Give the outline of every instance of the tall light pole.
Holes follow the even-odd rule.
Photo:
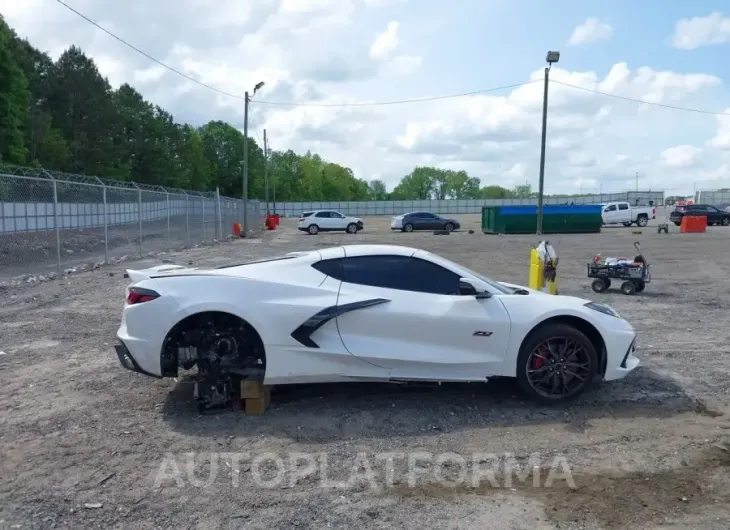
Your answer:
[[[243,224],[242,236],[247,238],[249,228],[247,223],[248,203],[248,115],[250,99],[248,91],[246,91],[245,94],[244,119],[244,138],[243,147],[244,151],[243,156],[243,180],[242,184],[243,206]],[[264,82],[263,81],[256,84],[254,88],[253,95],[255,95],[258,90],[264,86]]]
[[[548,90],[549,78],[549,74],[552,64],[559,61],[560,55],[560,51],[548,51],[546,58],[547,66],[544,71],[544,89],[543,104],[542,127],[541,150],[539,181],[537,221],[537,235],[542,235],[543,213],[544,177],[545,161],[547,122]]]
[[[265,197],[266,207],[265,211],[267,216],[269,215],[269,191],[268,168],[268,154],[267,137],[266,128],[263,131],[263,139],[264,147],[263,145],[264,163],[264,168],[265,190]]]

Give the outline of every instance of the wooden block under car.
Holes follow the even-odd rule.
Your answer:
[[[263,394],[265,388],[262,381],[254,380],[242,380],[241,383],[241,398],[245,399],[252,398],[256,398]]]
[[[259,415],[264,413],[268,408],[270,404],[270,388],[265,386],[259,381],[241,381],[241,394],[246,415]]]

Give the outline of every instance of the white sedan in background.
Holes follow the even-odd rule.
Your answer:
[[[516,378],[523,391],[538,402],[553,403],[571,400],[590,388],[596,380],[622,379],[640,364],[634,355],[636,334],[632,326],[607,305],[575,297],[551,295],[491,279],[425,250],[391,245],[348,245],[289,254],[254,262],[209,269],[167,265],[126,272],[131,279],[115,350],[123,367],[154,377],[177,377],[179,371],[197,367],[198,395],[202,408],[231,400],[245,378],[271,385],[357,381],[485,382],[494,375]]]
[[[298,230],[307,232],[312,235],[315,235],[321,231],[345,231],[352,234],[356,233],[364,228],[364,224],[361,218],[349,217],[335,211],[327,210],[319,210],[321,211],[304,212],[298,220]]]

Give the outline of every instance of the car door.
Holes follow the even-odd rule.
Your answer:
[[[602,215],[603,222],[606,224],[616,223],[615,219],[617,215],[617,204],[612,204],[605,206]]]
[[[338,212],[330,211],[330,226],[332,230],[345,230],[346,227],[345,218],[346,217]]]
[[[722,219],[722,213],[718,209],[713,206],[706,206],[707,220],[708,224],[711,223],[720,223]]]
[[[629,223],[633,221],[631,208],[627,202],[623,202],[617,204],[616,218],[615,222],[620,223]]]
[[[366,303],[374,305],[357,311],[342,312],[337,318],[338,329],[346,349],[358,358],[389,370],[391,378],[407,380],[482,380],[502,366],[509,339],[510,319],[499,298],[479,299],[469,295],[459,295],[459,275],[427,260],[399,254],[353,256],[349,250],[343,261],[343,281],[339,291],[338,307]]]
[[[412,225],[414,230],[424,230],[424,223],[425,219],[421,216],[424,215],[420,212],[415,212],[408,215],[408,217],[404,220],[404,224],[409,223]]]
[[[687,216],[695,216],[699,217],[703,216],[707,216],[708,214],[703,205],[692,205],[687,207],[685,214]],[[709,218],[707,221],[709,222]]]
[[[317,224],[320,230],[326,231],[332,229],[332,225],[331,212],[327,211],[318,211],[312,220],[313,223]]]
[[[438,216],[434,214],[430,213],[424,213],[424,228],[430,230],[435,230],[442,229],[444,221]]]

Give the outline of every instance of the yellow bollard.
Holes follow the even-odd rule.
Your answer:
[[[556,253],[551,245],[546,241],[541,241],[537,247],[531,249],[530,256],[530,264],[528,286],[532,289],[555,295],[558,294],[557,270],[558,258]]]

